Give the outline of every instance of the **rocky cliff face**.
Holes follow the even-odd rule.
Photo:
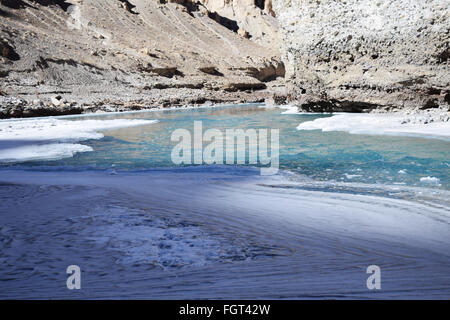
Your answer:
[[[275,38],[274,17],[269,14],[270,10],[253,5],[247,9],[229,11],[216,0],[202,2],[191,0],[0,0],[0,117],[14,117],[74,113],[101,110],[111,111],[205,103],[263,101],[272,86],[279,85],[284,73],[277,46],[272,44],[269,36],[263,41],[263,33]],[[251,29],[253,19],[265,27]]]
[[[282,53],[287,69],[287,84],[290,100],[296,102],[303,110],[314,111],[366,111],[380,106],[388,110],[409,107],[429,108],[440,106],[448,107],[450,100],[449,40],[450,36],[449,5],[448,0],[410,1],[404,0],[274,0],[274,9],[278,19],[283,40]]]
[[[277,103],[292,102],[307,111],[345,111],[392,110],[411,107],[420,108],[448,107],[450,100],[449,38],[450,28],[448,0],[409,1],[405,0],[94,0],[0,0],[0,118],[85,112],[100,110],[112,111],[211,102],[239,102],[262,101],[273,94]]]
[[[272,0],[200,0],[203,5],[209,10],[229,19],[236,22],[238,29],[238,33],[243,36],[268,48],[279,48],[281,44],[278,31],[278,22],[272,7]]]

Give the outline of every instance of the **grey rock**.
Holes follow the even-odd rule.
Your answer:
[[[393,109],[412,108],[419,106],[435,108],[449,103],[444,97],[450,93],[450,70],[448,60],[450,35],[449,30],[450,20],[448,0],[411,1],[403,0],[348,0],[344,1],[324,0],[274,0],[274,8],[279,22],[283,40],[282,45],[282,57],[286,66],[287,87],[292,101],[311,111],[362,111],[381,107]],[[429,101],[434,101],[432,106]]]

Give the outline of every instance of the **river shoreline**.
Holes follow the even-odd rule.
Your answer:
[[[204,92],[198,93],[189,91],[182,94],[169,94],[161,97],[141,96],[125,99],[115,99],[111,97],[108,99],[101,99],[95,100],[70,96],[67,98],[60,95],[53,95],[45,98],[29,100],[22,98],[0,96],[0,119],[42,117],[52,116],[73,115],[103,113],[155,110],[165,110],[175,108],[184,108],[188,106],[207,106],[229,104],[258,103],[263,103],[268,95],[267,93],[254,92],[234,93],[212,96],[207,94],[203,96]]]

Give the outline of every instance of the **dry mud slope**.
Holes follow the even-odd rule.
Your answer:
[[[214,0],[193,2],[189,0],[79,0],[66,1],[62,0],[0,0],[0,117],[15,117],[86,112],[99,110],[114,111],[210,102],[244,102],[264,100],[272,89],[282,85],[284,66],[279,57],[277,23],[270,5],[249,1],[247,7],[238,11],[230,9],[233,3]]]
[[[312,111],[366,111],[380,106],[388,110],[413,107],[424,109],[438,107],[448,108],[450,101],[449,41],[450,37],[450,2],[446,0],[413,1],[409,0],[273,0],[273,7],[277,16],[282,36],[282,55],[286,65],[287,88],[290,95],[289,100],[297,102],[302,109]]]

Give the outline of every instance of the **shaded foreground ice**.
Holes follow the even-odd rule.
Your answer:
[[[237,298],[446,298],[450,297],[450,220],[447,191],[420,189],[421,197],[408,197],[406,192],[393,196],[393,189],[386,188],[385,193],[375,196],[342,189],[336,192],[283,176],[260,177],[257,170],[232,167],[200,167],[111,174],[100,172],[61,172],[3,171],[0,180],[1,251],[0,266],[0,298]],[[67,291],[65,268],[72,264],[80,265],[82,272],[82,290]],[[381,266],[382,290],[370,292],[366,287],[366,267],[373,264]]]

